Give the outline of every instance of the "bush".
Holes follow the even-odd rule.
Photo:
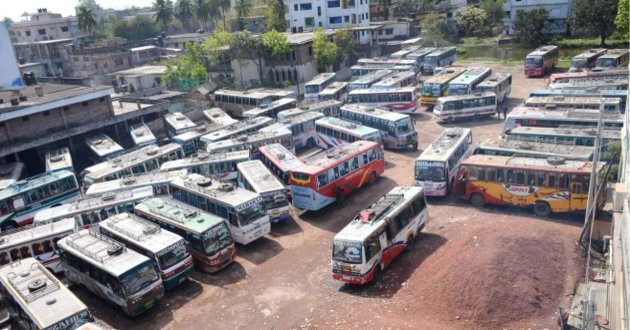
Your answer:
[[[594,48],[600,46],[600,38],[592,38],[588,39],[580,38],[578,39],[566,39],[554,41],[554,44],[562,48]],[[616,40],[608,40],[606,45],[612,48],[627,48],[629,44],[629,40],[618,39]]]

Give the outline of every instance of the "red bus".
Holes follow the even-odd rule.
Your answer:
[[[547,71],[551,71],[555,67],[558,62],[559,58],[559,50],[557,46],[550,45],[548,46],[543,46],[538,48],[526,56],[525,63],[524,74],[529,77],[530,76],[543,76]]]
[[[627,78],[629,73],[628,69],[621,68],[623,69],[618,69],[602,70],[596,69],[588,71],[558,73],[550,75],[549,82],[552,83],[568,83],[586,81],[602,81],[614,79],[620,79]]]
[[[355,141],[355,142],[333,148],[304,160],[305,165],[292,170],[290,175],[292,200],[293,205],[297,208],[316,211],[336,201],[340,206],[348,194],[368,183],[373,184],[378,176],[384,172],[384,155],[379,143],[368,141]]]

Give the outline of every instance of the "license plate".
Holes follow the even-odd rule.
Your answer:
[[[344,275],[342,276],[343,280],[352,280],[352,277],[348,275]]]
[[[156,301],[152,299],[152,300],[149,301],[145,303],[145,308],[147,309],[151,307],[152,307],[155,302]]]

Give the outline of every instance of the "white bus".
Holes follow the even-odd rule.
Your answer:
[[[388,90],[401,88],[411,86],[417,86],[416,74],[413,72],[407,71],[409,72],[402,72],[393,74],[388,76],[384,78],[372,85],[369,89],[376,90]]]
[[[395,72],[391,70],[379,70],[363,76],[349,84],[348,91],[352,91],[358,89],[367,89],[382,79]]]
[[[199,151],[197,150],[203,149],[204,144],[201,140],[202,136],[214,131],[221,129],[222,127],[208,125],[201,129],[191,131],[175,136],[171,138],[171,142],[182,146],[183,154],[187,157]],[[202,128],[203,126],[198,127]]]
[[[24,167],[24,163],[20,162],[13,162],[15,163],[0,164],[0,191],[7,188],[12,185],[13,185],[19,180],[22,175]]]
[[[147,145],[156,144],[157,140],[156,138],[147,125],[143,122],[139,122],[130,125],[129,130],[130,128],[130,135],[136,147],[142,147]]]
[[[597,135],[597,130],[596,126],[590,127],[584,127],[572,126],[566,127],[562,126],[558,127],[537,127],[519,126],[506,131],[504,137],[511,140],[515,140],[531,142],[539,142],[562,145],[571,145],[591,147],[591,151],[595,143],[595,138]],[[618,129],[602,129],[601,134],[602,142],[601,140],[602,151],[607,150],[607,144],[620,143],[622,136],[622,132]]]
[[[363,284],[378,281],[385,267],[412,244],[415,239],[419,237],[422,230],[429,221],[429,216],[423,189],[419,187],[407,187],[397,186],[380,197],[365,209],[359,212],[351,222],[338,233],[334,237],[332,245],[332,275],[334,279],[354,284]]]
[[[434,69],[438,67],[442,67],[451,66],[455,62],[457,58],[456,47],[443,47],[437,49],[431,53],[426,56],[422,68],[423,72],[428,73],[433,73]]]
[[[629,80],[626,76],[626,78],[613,78],[597,80],[590,80],[567,82],[552,82],[548,85],[550,89],[558,90],[592,90],[596,89],[603,90],[628,90]]]
[[[305,84],[304,91],[305,89],[304,95],[305,101],[308,103],[316,102],[318,99],[319,93],[323,91],[327,86],[336,81],[336,73],[321,73],[316,76],[310,81]]]
[[[183,158],[183,150],[181,145],[170,143],[160,147],[154,145],[150,145],[87,168],[82,173],[83,188],[87,189],[92,183],[115,180],[127,176],[150,172],[158,170],[162,164],[168,161]]]
[[[88,230],[82,230],[58,241],[63,270],[68,281],[79,284],[97,296],[118,305],[125,313],[131,316],[136,316],[153,307],[164,295],[164,288],[159,275],[150,259],[132,250],[126,248],[123,244],[99,234]]]
[[[505,99],[511,92],[512,76],[510,73],[493,73],[490,77],[478,84],[475,90],[479,92],[491,92],[495,94],[497,98],[497,103],[502,103]]]
[[[348,91],[348,82],[334,82],[329,85],[322,91],[320,92],[318,97],[318,101],[335,100],[339,101],[343,103],[346,100]]]
[[[290,194],[290,180],[289,175],[291,170],[304,165],[303,161],[293,153],[282,145],[276,143],[259,147],[260,159],[282,182],[286,186]]]
[[[425,62],[426,62],[426,58],[428,55],[436,50],[436,48],[432,47],[424,47],[416,50],[407,54],[404,58],[407,59],[415,60],[418,67],[422,68]]]
[[[487,155],[523,157],[534,158],[539,158],[560,157],[567,160],[572,160],[591,161],[595,149],[591,147],[555,143],[539,142],[535,142],[507,139],[488,139],[480,144],[474,151],[473,154],[478,155]]]
[[[411,69],[406,71],[412,71],[417,74],[421,69],[416,65],[416,60],[403,58],[386,58],[380,57],[378,58],[362,58],[357,61],[357,65],[360,65],[370,67],[375,67],[379,68],[383,67],[392,68],[398,66],[405,66]]]
[[[164,115],[164,123],[167,134],[170,138],[188,132],[193,131],[197,129],[197,125],[185,115],[179,112],[172,113],[168,113]]]
[[[395,112],[404,113],[412,113],[416,111],[418,101],[415,88],[413,87],[406,87],[387,90],[371,90],[373,89],[357,90],[351,91],[348,96],[347,103],[350,104],[359,104],[374,107],[383,107]]]
[[[389,63],[381,63],[381,65],[367,65],[363,64],[359,65],[355,65],[351,67],[352,79],[355,80],[372,73],[383,70],[390,70],[393,72],[400,72],[411,71],[415,72],[418,70],[416,66],[410,65],[397,65]]]
[[[323,149],[327,149],[361,140],[372,141],[382,145],[382,141],[381,132],[377,129],[338,118],[329,117],[325,117],[315,121],[316,140],[316,144]]]
[[[250,154],[249,150],[240,150],[236,151],[219,151],[211,153],[200,152],[189,157],[164,163],[161,167],[162,171],[174,172],[177,173],[183,170],[191,173],[195,173],[210,177],[216,180],[236,180],[237,176],[236,169],[236,164],[250,159]]]
[[[62,271],[56,245],[58,240],[74,232],[76,227],[74,219],[62,219],[57,222],[51,222],[26,226],[0,233],[0,265],[4,265],[24,259],[34,257],[52,272],[58,273]]]
[[[88,147],[92,153],[92,159],[96,162],[102,161],[116,157],[124,153],[124,149],[117,143],[107,135],[100,133],[86,138],[85,142]]]
[[[46,166],[46,172],[61,170],[67,170],[72,171],[74,170],[72,160],[71,154],[69,149],[65,147],[58,149],[47,152],[45,156]]]
[[[619,98],[585,97],[573,96],[574,97],[556,96],[550,96],[548,97],[538,96],[536,97],[530,97],[525,100],[524,105],[526,107],[549,109],[547,110],[560,109],[564,110],[573,109],[591,109],[595,111],[599,110],[602,103],[604,104],[604,110],[608,112],[620,113],[622,108],[622,100]]]
[[[99,229],[102,234],[124,244],[131,249],[150,258],[160,274],[164,288],[170,290],[187,280],[193,269],[193,261],[189,252],[187,251],[185,242],[181,236],[167,230],[162,230],[160,226],[148,221],[133,214],[127,213],[122,213],[111,217],[99,223]]]
[[[293,141],[294,149],[300,149],[306,147],[313,147],[316,142],[315,121],[326,116],[323,113],[312,111],[310,112],[303,112],[300,114],[285,120],[261,129],[261,132],[272,131],[277,131],[282,128],[289,129],[293,136]]]
[[[591,69],[596,66],[597,59],[606,53],[607,49],[603,48],[595,49],[590,49],[582,53],[575,56],[571,59],[571,66],[570,70],[586,70]]]
[[[400,50],[390,54],[390,58],[400,59],[404,58],[410,53],[419,49],[421,47],[419,46],[407,46],[409,47],[405,47]]]
[[[341,107],[341,118],[380,130],[381,131],[384,148],[399,149],[410,147],[416,151],[418,147],[418,135],[415,130],[414,125],[409,115],[396,113],[376,108],[358,105],[351,104]]]
[[[475,88],[485,79],[491,75],[492,71],[490,68],[484,67],[470,67],[465,72],[454,79],[448,84],[447,95],[449,96],[464,95],[472,93]]]
[[[503,133],[515,127],[520,126],[554,127],[565,126],[573,126],[593,128],[597,128],[599,115],[598,111],[586,110],[549,110],[529,108],[515,107],[508,115],[504,123],[503,129]],[[608,128],[621,129],[624,124],[624,115],[617,113],[611,113],[605,112],[603,115],[603,127]]]
[[[261,116],[238,121],[239,122],[226,126],[222,129],[212,132],[201,137],[201,141],[207,144],[210,143],[228,139],[234,136],[250,132],[255,132],[264,127],[273,124],[275,120],[269,117]]]
[[[297,106],[297,100],[290,98],[284,98],[272,102],[243,112],[242,116],[245,118],[251,118],[265,116],[265,117],[276,118],[277,114],[282,111],[294,108]]]
[[[337,100],[327,100],[305,105],[301,105],[299,109],[287,110],[278,114],[278,122],[283,120],[302,113],[299,111],[306,112],[320,112],[326,116],[339,117],[339,110],[343,103]]]
[[[239,121],[233,118],[224,111],[218,107],[214,107],[206,110],[203,110],[203,114],[207,122],[212,125],[215,124],[221,127],[230,125]]]
[[[466,158],[472,154],[473,150],[472,144],[473,142],[471,129],[467,128],[448,128],[428,147],[423,152],[416,160],[416,164],[414,172],[415,184],[423,187],[427,196],[446,196],[450,191],[455,175],[462,160]]]
[[[275,98],[273,95],[265,91],[255,90],[244,91],[220,89],[214,92],[214,100],[217,105],[228,112],[228,113],[237,117],[237,118],[242,116],[243,111],[262,105],[271,103]]]
[[[291,219],[289,204],[287,197],[287,189],[270,171],[260,160],[251,160],[253,161],[242,162],[237,165],[238,171],[238,183],[240,187],[250,190],[259,194],[263,199],[267,213],[269,216],[271,223],[286,222]]]
[[[497,101],[496,95],[491,92],[481,92],[472,94],[452,96],[442,97],[438,98],[433,113],[438,122],[449,122],[451,123],[457,120],[472,118],[476,120],[485,117],[491,116],[496,113]]]
[[[116,180],[95,183],[91,185],[84,193],[85,196],[95,196],[107,193],[112,193],[131,190],[143,187],[152,187],[153,191],[155,195],[165,195],[170,193],[169,188],[169,183],[176,178],[187,174],[189,172],[185,169],[182,169],[174,171],[159,171],[124,177]]]
[[[80,300],[62,283],[34,258],[25,258],[24,260],[10,264],[0,269],[0,292],[13,316],[18,329],[32,329],[71,330],[76,329],[83,325],[94,321],[88,307]]]
[[[628,64],[630,60],[630,51],[627,49],[611,49],[597,59],[596,63],[596,67],[609,69],[616,68],[627,68]]]
[[[265,208],[264,201],[260,194],[236,187],[233,183],[215,181],[198,174],[189,174],[187,178],[175,180],[171,185],[172,197],[185,203],[228,220],[228,225],[233,238],[238,243],[246,245],[270,232],[270,221]]]
[[[274,131],[264,131],[247,133],[225,140],[209,143],[206,146],[206,152],[211,153],[245,150],[249,150],[250,154],[249,155],[250,159],[255,159],[259,156],[257,151],[260,146],[272,143],[280,143],[290,150],[294,150],[292,131],[286,128],[279,128]]]

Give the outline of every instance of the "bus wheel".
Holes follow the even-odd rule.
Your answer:
[[[473,193],[470,198],[471,203],[473,206],[481,208],[482,207],[485,205],[485,201],[482,195],[478,193]]]
[[[376,175],[373,171],[370,175],[369,184],[371,185],[375,184],[376,180]]]
[[[378,265],[375,265],[375,269],[373,278],[372,283],[376,284],[381,281],[381,277],[382,277],[380,264],[376,264]]]
[[[338,208],[342,208],[344,205],[345,194],[344,194],[343,190],[339,189],[338,189],[336,198],[337,206]]]
[[[546,202],[539,201],[534,204],[534,208],[533,208],[535,215],[542,217],[547,217],[551,212],[549,204]]]

